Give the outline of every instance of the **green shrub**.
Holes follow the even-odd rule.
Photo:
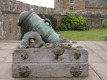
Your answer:
[[[60,25],[58,30],[64,31],[64,30],[68,31],[66,30],[76,30],[77,29],[77,25],[82,24],[86,24],[85,19],[81,16],[80,16],[77,18],[68,12],[67,11],[65,15],[62,19],[61,25]]]
[[[86,22],[84,18],[80,15],[78,18],[78,23],[81,24],[86,24]]]

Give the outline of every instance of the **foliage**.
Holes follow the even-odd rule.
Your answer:
[[[80,15],[78,18],[78,23],[81,24],[86,24],[86,22],[84,18]]]
[[[80,16],[77,18],[68,12],[66,12],[66,14],[62,19],[61,25],[59,26],[59,30],[63,31],[66,30],[66,31],[69,30],[76,30],[77,29],[77,25],[82,24],[86,24],[85,19],[81,16]]]

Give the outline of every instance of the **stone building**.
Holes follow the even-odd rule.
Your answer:
[[[81,10],[84,11],[99,11],[106,12],[107,10],[107,0],[54,0],[54,8],[58,9],[58,8],[66,10],[67,9],[71,11]]]

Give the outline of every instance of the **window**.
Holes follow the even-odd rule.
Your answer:
[[[70,0],[70,3],[74,3],[74,0]]]
[[[74,11],[73,10],[73,6],[70,6],[70,10]]]
[[[58,0],[58,4],[60,1]]]

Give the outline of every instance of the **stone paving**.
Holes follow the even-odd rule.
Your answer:
[[[15,49],[17,46],[18,45],[20,44],[20,41],[0,41],[0,80],[107,80],[107,42],[102,42],[86,41],[78,41],[77,45],[83,46],[89,53],[89,59],[88,57],[89,67],[89,75],[88,77],[76,78],[12,78],[12,62],[13,64],[12,57],[12,53]]]

